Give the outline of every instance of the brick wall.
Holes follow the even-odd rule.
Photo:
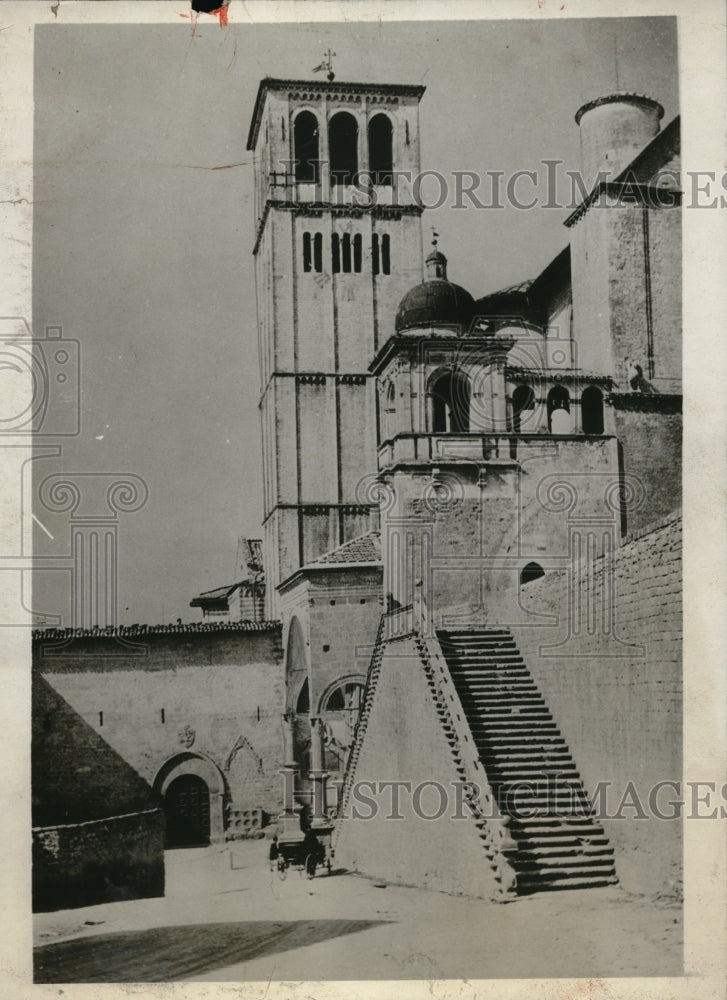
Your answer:
[[[681,870],[681,822],[653,817],[636,820],[637,808],[620,807],[631,786],[649,814],[649,793],[659,781],[681,781],[682,703],[681,517],[673,515],[625,543],[610,561],[597,559],[592,593],[597,603],[604,598],[604,584],[613,583],[615,636],[608,637],[598,628],[590,636],[586,629],[558,649],[547,649],[567,639],[569,579],[564,572],[550,573],[522,588],[522,604],[533,612],[558,615],[558,624],[513,628],[522,653],[571,751],[591,796],[602,781],[612,783],[606,795],[606,832],[616,850],[617,871],[624,887],[640,892],[670,891]],[[674,791],[666,787],[656,800],[660,811],[670,813],[666,803]]]
[[[283,666],[279,627],[272,626],[262,631],[213,630],[205,633],[151,634],[137,638],[137,654],[110,638],[86,636],[55,650],[35,644],[35,659],[40,673],[98,735],[151,786],[165,762],[184,752],[209,760],[220,772],[228,806],[239,809],[261,808],[275,814],[281,806],[281,784],[277,770],[282,757]]]

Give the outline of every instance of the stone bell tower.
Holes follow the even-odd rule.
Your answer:
[[[277,586],[300,567],[337,546],[368,531],[375,506],[364,477],[376,473],[376,380],[367,367],[382,343],[403,293],[421,278],[421,208],[412,193],[412,180],[419,171],[419,107],[423,86],[267,79],[260,82],[247,143],[255,162],[255,253],[261,387],[264,487],[264,533],[268,616],[278,615]]]

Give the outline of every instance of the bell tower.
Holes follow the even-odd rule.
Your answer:
[[[377,473],[377,393],[369,364],[388,335],[399,300],[422,277],[421,208],[413,194],[420,167],[419,107],[423,86],[268,79],[260,81],[246,148],[254,152],[256,229],[254,245],[261,385],[264,491],[264,539],[268,617],[277,616],[277,586],[292,573],[324,553],[368,531],[377,505],[366,488],[366,476]]]

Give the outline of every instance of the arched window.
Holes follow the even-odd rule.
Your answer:
[[[319,141],[318,122],[314,114],[308,111],[302,111],[296,117],[294,123],[295,180],[300,183],[316,183],[318,179]]]
[[[523,421],[523,411],[530,411],[534,410],[534,393],[532,388],[527,385],[519,385],[514,391],[512,397],[512,411],[513,433],[519,434],[521,430],[521,425]],[[524,418],[527,424],[527,415]],[[530,426],[529,430],[534,430]]]
[[[604,427],[603,396],[601,390],[594,386],[588,386],[581,395],[581,411],[582,429],[584,434],[603,434]]]
[[[321,233],[316,233],[314,237],[314,265],[316,273],[321,273],[323,269],[322,256],[322,250],[323,238]]]
[[[544,576],[545,575],[542,566],[535,562],[530,562],[521,570],[519,582],[521,586],[531,582]]]
[[[562,386],[554,386],[550,391],[547,398],[548,426],[551,433],[570,433],[572,426],[570,415],[570,399],[568,391]]]
[[[435,379],[430,388],[431,406],[431,428],[433,433],[467,433],[469,428],[470,387],[469,378],[460,372],[445,372]]]
[[[384,439],[388,439],[393,436],[394,430],[394,420],[396,412],[396,396],[394,382],[389,382],[386,392],[386,397],[384,411],[384,422],[383,435]]]
[[[354,116],[346,112],[339,112],[330,119],[329,126],[329,154],[332,184],[337,185],[352,184],[358,169],[358,125]]]
[[[356,273],[360,273],[362,269],[362,235],[358,233],[353,236],[353,260],[354,270]]]
[[[369,166],[373,185],[391,185],[393,180],[393,131],[390,119],[385,114],[377,114],[370,120],[368,128]]]

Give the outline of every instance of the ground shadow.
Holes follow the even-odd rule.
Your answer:
[[[99,935],[41,946],[34,949],[34,983],[163,982],[188,979],[212,970],[365,930],[387,922],[376,920],[325,920],[255,921],[175,926]]]

